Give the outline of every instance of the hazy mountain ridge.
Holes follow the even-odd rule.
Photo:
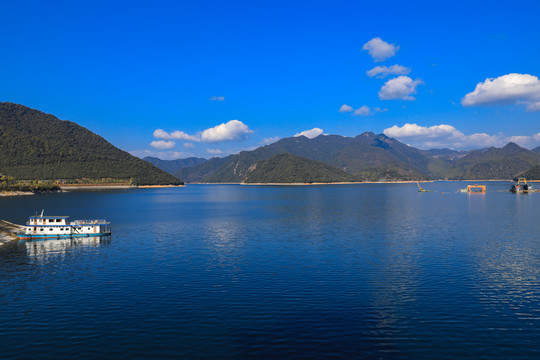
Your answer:
[[[164,171],[169,172],[167,173],[173,174],[182,168],[189,167],[201,164],[207,161],[207,160],[203,158],[193,157],[183,159],[169,160],[162,160],[158,158],[154,157],[148,157],[141,159],[148,162],[159,168]]]
[[[499,180],[511,179],[535,166],[540,165],[540,155],[511,142],[501,148],[492,147],[487,149],[470,151],[470,153],[450,165],[446,172],[451,175],[449,178],[456,179],[469,179],[473,180],[488,179]]]
[[[377,135],[371,132],[366,132],[353,138],[336,135],[321,135],[311,140],[303,136],[280,139],[275,143],[250,151],[245,151],[223,158],[214,158],[203,164],[185,168],[174,174],[190,182],[228,182],[239,183],[245,180],[251,166],[262,160],[267,160],[274,156],[287,153],[307,159],[323,162],[345,171],[361,181],[420,180],[437,179],[510,179],[540,163],[540,155],[512,143],[502,148],[495,148],[467,151],[459,151],[448,149],[439,149],[421,150],[404,144],[383,134]]]
[[[366,132],[354,138],[335,135],[321,135],[312,139],[302,136],[282,139],[272,144],[261,147],[252,151],[245,151],[218,160],[212,159],[203,164],[182,169],[174,174],[189,182],[243,182],[250,167],[258,161],[268,159],[274,156],[287,153],[308,159],[327,163],[363,180],[411,180],[416,179],[423,180],[430,179],[429,167],[432,162],[442,161],[426,155],[417,149],[403,144],[382,134],[378,135],[370,132]]]

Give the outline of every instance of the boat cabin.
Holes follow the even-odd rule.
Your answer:
[[[68,223],[67,220],[68,216],[46,216],[42,215],[30,216],[27,221],[24,234],[18,237],[25,239],[40,238],[60,238],[67,237],[90,236],[95,236],[110,235],[111,231],[110,223],[103,220],[78,220]]]

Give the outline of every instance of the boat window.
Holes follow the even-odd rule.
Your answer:
[[[40,231],[44,231],[43,227],[42,229],[41,227]]]
[[[56,219],[56,222],[61,222],[63,220],[59,219]]]

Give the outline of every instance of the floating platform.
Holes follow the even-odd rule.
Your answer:
[[[4,220],[0,220],[0,246],[4,244],[18,239],[18,234],[24,233],[24,226],[18,225]]]
[[[485,185],[481,185],[476,184],[472,185],[468,185],[467,188],[462,189],[458,189],[458,192],[475,193],[485,193],[486,191],[486,187]]]
[[[517,183],[513,184],[510,189],[511,192],[516,193],[525,193],[532,192],[536,191],[533,188],[532,184],[528,184],[526,178],[518,178],[518,179]]]

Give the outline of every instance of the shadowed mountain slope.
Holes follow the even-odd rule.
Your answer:
[[[207,161],[206,159],[202,158],[192,157],[183,159],[171,160],[162,160],[158,158],[154,157],[146,157],[142,159],[148,162],[161,169],[162,170],[174,175],[177,171],[183,168],[198,165],[203,163]]]
[[[478,180],[481,179],[499,179],[504,180],[513,178],[520,173],[540,164],[540,155],[511,142],[502,148],[498,148],[492,147],[487,149],[472,151],[467,155],[453,163],[446,173],[449,178]]]
[[[247,183],[321,183],[344,182],[350,182],[356,180],[354,176],[323,162],[311,160],[287,153],[276,155],[266,160],[261,160],[252,165],[248,170],[244,182]]]
[[[78,179],[82,178],[99,179],[103,178],[124,179],[132,179],[133,183],[141,185],[150,184],[177,184],[182,183],[178,179],[148,163],[114,146],[101,137],[82,127],[73,122],[60,120],[52,115],[20,105],[6,102],[0,104],[0,173],[12,176],[18,179]]]
[[[387,179],[390,170],[393,180],[406,179],[418,179],[422,180],[430,178],[430,164],[439,160],[424,154],[420,150],[405,145],[394,139],[368,132],[354,138],[332,135],[321,135],[312,139],[302,136],[282,139],[272,144],[261,147],[252,151],[244,151],[219,160],[212,159],[203,164],[183,169],[174,174],[189,182],[244,182],[248,169],[258,161],[268,159],[276,155],[287,153],[313,160],[324,162],[334,166],[353,175],[358,175],[367,180]]]

